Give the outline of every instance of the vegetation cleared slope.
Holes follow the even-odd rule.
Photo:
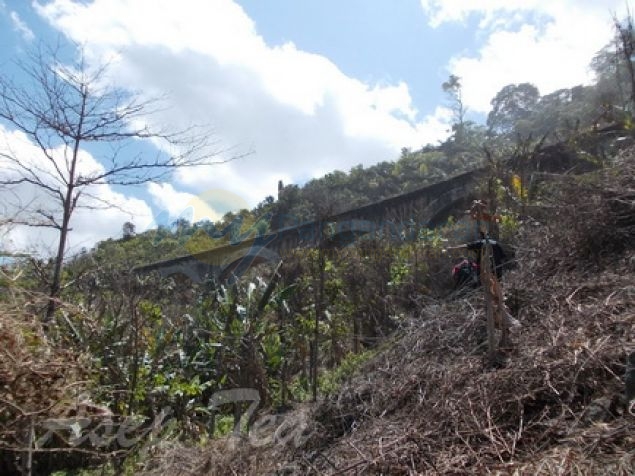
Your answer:
[[[625,357],[635,349],[635,255],[632,250],[635,233],[635,150],[624,151],[611,167],[578,177],[563,176],[552,182],[521,228],[517,244],[517,268],[506,276],[504,284],[510,308],[522,325],[512,330],[512,344],[495,367],[488,365],[485,356],[484,302],[479,292],[456,299],[430,300],[397,331],[390,344],[363,365],[337,391],[313,406],[302,405],[282,416],[280,421],[306,421],[305,437],[293,440],[280,434],[283,423],[271,426],[278,438],[219,439],[202,448],[187,448],[177,444],[166,444],[157,457],[144,463],[146,474],[622,474],[635,473],[635,414],[623,402]]]

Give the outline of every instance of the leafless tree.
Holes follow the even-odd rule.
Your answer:
[[[229,151],[221,149],[201,127],[192,127],[172,133],[149,125],[152,115],[161,111],[159,98],[148,99],[113,85],[109,81],[107,64],[91,68],[82,52],[72,64],[63,63],[59,49],[39,49],[29,55],[28,59],[17,63],[21,82],[0,73],[0,123],[25,135],[37,152],[28,156],[12,148],[8,140],[0,144],[0,188],[14,191],[28,185],[36,190],[39,198],[11,222],[22,225],[52,228],[60,232],[52,275],[50,279],[49,304],[46,313],[46,320],[52,319],[60,296],[62,271],[72,215],[80,207],[113,207],[98,197],[96,187],[102,185],[137,185],[164,178],[178,168],[204,166],[232,160],[238,156],[226,158]],[[138,144],[139,140],[150,141],[156,146],[152,154],[135,152],[131,144]],[[86,150],[91,150],[102,166],[86,170]]]

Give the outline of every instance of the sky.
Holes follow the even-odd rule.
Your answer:
[[[42,42],[82,46],[91,64],[109,63],[108,72],[119,87],[161,95],[167,103],[157,121],[172,131],[194,124],[207,126],[227,152],[220,159],[243,154],[241,159],[200,169],[182,170],[166,181],[129,189],[101,186],[95,193],[100,199],[117,205],[103,210],[78,211],[72,219],[71,251],[93,246],[98,240],[120,237],[123,223],[131,220],[139,232],[179,217],[190,207],[188,218],[217,220],[230,208],[251,208],[269,195],[276,196],[278,181],[301,184],[332,171],[397,160],[403,147],[414,149],[446,139],[452,115],[441,85],[451,73],[460,76],[469,119],[484,123],[493,96],[508,83],[532,82],[543,93],[594,81],[589,65],[593,55],[611,40],[612,14],[622,15],[627,8],[624,0],[97,0],[0,0],[0,74],[12,76],[14,63]],[[54,250],[56,235],[50,230],[15,227],[0,230],[4,248]],[[19,133],[0,123],[0,144],[37,161],[37,150]],[[24,187],[11,193],[25,203],[39,200],[35,191]],[[100,168],[99,161],[86,150],[81,167]],[[0,213],[10,213],[6,192],[0,191]],[[142,148],[152,154],[153,143]]]

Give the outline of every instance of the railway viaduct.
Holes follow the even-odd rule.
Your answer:
[[[349,245],[361,236],[379,236],[394,239],[403,239],[415,228],[433,228],[444,222],[454,210],[461,206],[466,207],[473,197],[477,180],[482,171],[478,170],[459,175],[444,181],[423,188],[329,216],[322,220],[311,221],[262,234],[252,230],[232,239],[230,243],[208,250],[137,267],[133,271],[142,275],[156,270],[163,276],[183,274],[195,282],[201,282],[210,277],[220,281],[240,275],[250,267],[268,261],[277,262],[284,253],[292,249],[317,246],[321,238],[326,239],[328,246],[341,247]]]

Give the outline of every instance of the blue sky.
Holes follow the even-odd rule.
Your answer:
[[[397,159],[402,147],[417,148],[446,138],[451,115],[440,85],[451,73],[462,77],[464,99],[471,119],[484,122],[491,98],[506,84],[530,81],[544,94],[593,80],[588,65],[593,55],[611,39],[611,13],[625,11],[624,0],[327,0],[38,0],[0,0],[0,74],[12,74],[12,62],[44,40],[81,43],[91,63],[110,61],[110,72],[119,86],[138,91],[149,91],[169,98],[164,116],[151,119],[175,131],[193,123],[211,125],[220,143],[238,153],[252,152],[248,157],[225,165],[177,173],[170,181],[130,190],[102,187],[98,192],[103,199],[119,205],[98,215],[78,213],[73,220],[72,246],[77,249],[105,238],[120,236],[122,223],[131,219],[140,231],[151,225],[160,212],[175,218],[192,205],[195,218],[217,219],[228,210],[220,202],[249,207],[276,192],[278,180],[298,184],[333,170]],[[13,228],[2,235],[17,248],[54,243],[54,235]],[[16,132],[0,125],[0,137],[5,145],[32,154],[30,147]],[[86,150],[84,167],[99,167],[99,161]],[[18,192],[29,198],[36,192],[25,189]]]
[[[403,80],[408,84],[413,102],[422,114],[433,112],[443,99],[440,92],[440,84],[448,78],[447,61],[450,56],[457,53],[478,51],[474,39],[475,19],[464,24],[444,24],[434,29],[427,25],[426,15],[419,1],[369,0],[310,0],[306,1],[280,0],[263,1],[255,0],[241,0],[240,4],[255,21],[259,32],[269,44],[281,44],[291,41],[300,49],[325,56],[338,65],[344,74],[358,78],[370,84],[378,82],[395,83]]]

